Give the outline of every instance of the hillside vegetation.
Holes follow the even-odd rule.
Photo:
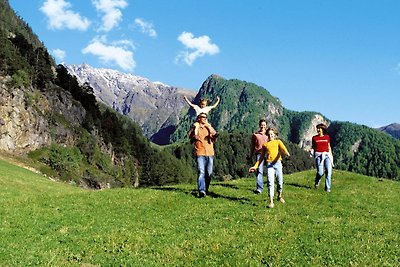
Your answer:
[[[143,135],[139,126],[126,117],[118,114],[111,109],[98,104],[93,94],[93,89],[86,84],[81,87],[75,78],[68,74],[65,68],[61,66],[56,67],[47,50],[30,28],[10,7],[7,1],[0,1],[0,79],[0,149],[17,154],[28,154],[40,171],[55,178],[85,187],[97,188],[112,187],[133,187],[188,182],[195,176],[191,168],[182,164],[179,160],[170,154],[155,148],[151,144]]]
[[[312,162],[305,151],[311,149],[311,137],[316,134],[315,127],[318,123],[325,123],[329,126],[328,132],[331,137],[331,142],[336,168],[376,177],[382,177],[400,181],[400,141],[380,131],[369,127],[348,122],[330,121],[320,113],[307,111],[302,112],[292,111],[284,108],[280,101],[263,88],[252,83],[235,79],[228,80],[216,75],[211,75],[203,84],[193,102],[198,103],[201,98],[209,99],[213,103],[218,95],[221,99],[220,105],[210,112],[209,120],[214,127],[226,135],[217,142],[220,153],[217,158],[220,163],[229,167],[217,168],[218,176],[244,177],[244,166],[251,164],[251,160],[246,159],[250,146],[249,142],[251,133],[257,130],[258,121],[262,118],[267,120],[267,126],[278,128],[279,136],[291,149],[292,159],[288,159],[286,168],[291,172],[306,170],[312,168]],[[181,121],[172,137],[173,142],[183,141],[187,139],[186,133],[196,119],[192,108],[187,113],[182,115]]]
[[[58,179],[86,187],[94,188],[151,186],[191,182],[196,179],[196,170],[190,145],[186,134],[195,119],[191,110],[183,115],[171,139],[172,145],[165,147],[156,147],[145,138],[141,128],[129,119],[98,103],[89,84],[80,85],[62,65],[56,66],[43,44],[28,25],[10,8],[7,0],[2,0],[0,4],[0,97],[0,149],[8,152],[27,154],[40,165],[40,171]],[[332,122],[317,112],[299,112],[287,110],[277,98],[273,96],[264,88],[253,83],[234,79],[228,80],[216,75],[210,75],[202,85],[194,100],[196,104],[200,98],[209,98],[213,103],[218,95],[221,99],[220,105],[210,113],[210,121],[220,134],[216,147],[215,179],[226,180],[247,176],[247,170],[254,160],[249,158],[250,134],[257,129],[259,119],[265,118],[269,126],[279,129],[279,136],[289,148],[292,156],[284,161],[286,171],[290,173],[310,169],[313,163],[305,150],[309,148],[316,123],[324,122],[330,125],[328,130],[333,141],[332,146],[337,168],[372,176],[400,180],[400,141],[371,128],[346,122]]]
[[[398,199],[400,192],[400,183],[393,181],[374,178],[343,171],[334,170],[332,193],[311,189],[314,171],[301,172],[285,176],[284,194],[287,204],[278,203],[274,209],[266,209],[266,195],[253,195],[255,179],[240,179],[223,182],[213,182],[210,188],[212,194],[203,200],[196,197],[194,183],[142,189],[113,189],[97,191],[84,190],[64,183],[53,182],[37,174],[0,160],[0,266],[219,266],[398,266],[400,251],[400,205]]]

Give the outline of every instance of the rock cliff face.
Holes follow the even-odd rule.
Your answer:
[[[167,144],[169,140],[169,135],[174,131],[176,126],[179,122],[180,113],[188,107],[183,98],[183,94],[192,99],[196,93],[195,91],[170,86],[157,82],[152,82],[145,78],[108,69],[98,69],[84,64],[82,65],[64,65],[72,76],[73,74],[81,84],[88,83],[93,89],[97,99],[121,113],[128,116],[140,126],[145,136],[155,143],[160,144]]]
[[[330,123],[328,120],[327,120],[322,116],[318,114],[315,114],[311,120],[310,125],[304,132],[300,138],[300,141],[298,145],[303,149],[306,150],[310,150],[312,145],[311,142],[312,137],[317,134],[316,129],[316,125],[323,123],[327,126],[329,127]]]
[[[67,145],[73,145],[75,141],[73,131],[68,125],[77,125],[81,124],[85,116],[85,111],[81,105],[72,100],[71,95],[64,91],[59,90],[55,90],[44,93],[30,88],[18,88],[10,90],[5,85],[8,77],[0,77],[0,150],[16,153],[24,153],[55,142]],[[63,116],[66,123],[59,123],[61,122],[53,117],[58,115]]]

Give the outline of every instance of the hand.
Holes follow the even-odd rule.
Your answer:
[[[252,172],[256,171],[257,168],[253,167],[249,168],[249,173],[254,173]]]

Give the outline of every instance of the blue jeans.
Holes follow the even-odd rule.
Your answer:
[[[324,171],[326,171],[325,187],[325,191],[329,192],[331,189],[331,182],[332,168],[332,164],[328,156],[329,155],[325,155],[323,159],[323,155],[315,157],[315,166],[317,170],[317,172],[315,180],[315,184],[317,187],[320,183],[321,179],[324,174]]]
[[[263,160],[259,166],[256,173],[256,190],[260,191],[261,193],[263,190],[263,185],[264,183],[263,178],[264,164],[265,160]],[[258,153],[256,155],[256,160],[258,161],[261,155],[262,154]]]
[[[281,161],[275,161],[273,162],[267,162],[266,167],[267,167],[268,185],[268,193],[270,197],[274,197],[274,189],[275,175],[277,179],[277,191],[278,193],[282,193],[283,185],[283,174],[282,165]]]
[[[213,172],[213,162],[214,156],[197,156],[198,174],[198,191],[201,192],[208,192],[208,189],[211,181],[211,177]]]

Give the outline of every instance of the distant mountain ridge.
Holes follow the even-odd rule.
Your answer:
[[[304,149],[308,149],[310,145],[309,141],[314,133],[314,126],[321,122],[329,124],[329,120],[321,114],[314,112],[301,113],[288,110],[283,107],[279,99],[273,96],[265,89],[253,83],[234,79],[228,80],[218,75],[210,75],[204,82],[198,92],[166,85],[160,82],[152,82],[145,78],[108,69],[101,69],[92,67],[86,64],[79,65],[64,65],[70,74],[76,77],[81,84],[89,84],[93,89],[95,94],[98,99],[118,112],[128,116],[140,126],[145,136],[155,143],[161,145],[186,140],[186,133],[195,119],[194,112],[184,101],[182,96],[185,95],[192,99],[192,103],[198,103],[202,97],[214,102],[217,96],[221,97],[221,102],[217,108],[211,112],[210,122],[218,127],[218,131],[236,131],[251,132],[257,128],[258,122],[261,118],[267,119],[269,126],[279,128],[282,136],[295,139],[297,144]],[[306,123],[302,128],[308,128],[303,132],[290,129],[290,122],[283,119],[290,116],[295,128]],[[307,117],[307,120],[297,119],[297,115],[303,118]]]
[[[392,124],[378,128],[378,130],[379,130],[388,134],[392,136],[397,139],[400,139],[400,124],[398,123],[392,123]]]
[[[218,96],[221,100],[219,105],[212,111],[209,120],[220,131],[250,133],[258,129],[258,123],[260,119],[266,119],[269,127],[274,127],[279,129],[280,135],[286,139],[293,141],[302,148],[308,148],[310,144],[306,144],[306,140],[311,139],[311,135],[315,134],[314,128],[316,124],[323,122],[329,125],[329,120],[317,112],[298,112],[287,110],[277,97],[273,96],[264,88],[253,83],[234,79],[227,79],[215,74],[209,76],[200,89],[194,100],[196,103],[202,98],[213,100]],[[171,142],[175,142],[186,138],[186,132],[195,118],[194,114],[191,110],[181,118],[181,122],[177,127],[176,132],[172,135]],[[306,118],[297,123],[290,123],[290,120],[294,120],[299,115]],[[299,128],[300,124],[303,125],[304,131],[300,133],[293,128]],[[307,132],[306,128],[311,130]]]
[[[38,163],[46,165],[44,169],[51,175],[57,175],[65,181],[73,181],[92,188],[101,188],[117,186],[144,186],[193,181],[196,171],[192,153],[193,147],[188,141],[186,133],[194,120],[193,112],[183,101],[182,90],[159,83],[147,83],[146,79],[121,75],[111,70],[99,72],[98,76],[80,86],[76,76],[72,76],[63,65],[56,66],[42,44],[32,33],[28,25],[21,22],[5,1],[0,1],[0,12],[2,16],[0,23],[0,58],[2,62],[0,66],[0,150],[15,153],[34,152],[30,154]],[[286,142],[292,155],[283,162],[285,171],[297,171],[311,168],[312,160],[304,150],[308,150],[317,123],[323,122],[328,125],[336,168],[373,176],[400,180],[400,141],[375,129],[347,122],[332,122],[317,112],[299,112],[286,109],[277,97],[272,96],[266,89],[253,83],[234,79],[227,80],[217,75],[211,75],[205,81],[193,100],[196,104],[200,98],[207,98],[214,102],[217,96],[221,98],[220,105],[210,113],[210,121],[221,134],[215,147],[219,158],[215,163],[215,177],[226,179],[246,176],[250,164],[247,159],[251,133],[257,129],[259,119],[266,119],[269,127],[276,127],[279,131],[279,137]],[[91,83],[105,86],[103,101],[109,101],[112,105],[102,104],[95,96],[95,87]],[[174,144],[160,148],[148,142],[149,136],[151,140]],[[136,121],[142,120],[139,126],[127,116],[137,116]],[[110,90],[110,84],[118,86]],[[127,115],[121,116],[115,110]]]
[[[396,180],[400,179],[400,154],[395,151],[400,151],[400,142],[375,129],[347,122],[331,121],[320,113],[307,111],[299,112],[286,109],[277,97],[272,96],[266,89],[253,83],[235,79],[226,79],[218,75],[213,74],[206,79],[192,101],[197,104],[203,97],[214,103],[217,96],[221,99],[220,104],[210,112],[209,120],[220,133],[227,133],[232,135],[222,138],[217,147],[219,151],[223,151],[224,157],[228,154],[234,154],[235,159],[226,158],[225,163],[233,160],[238,167],[234,170],[229,170],[229,166],[218,166],[215,173],[243,176],[243,166],[246,166],[244,151],[248,145],[246,145],[247,136],[257,129],[259,119],[266,119],[269,127],[274,127],[278,129],[280,138],[287,142],[291,142],[302,149],[308,151],[311,147],[311,137],[316,134],[315,127],[318,123],[326,123],[330,135],[336,168],[379,177],[387,177]],[[158,132],[166,143],[182,144],[187,141],[187,132],[195,119],[194,110],[186,108],[181,109],[178,119],[179,123],[175,124],[171,123],[167,133],[162,131]],[[182,156],[182,149],[173,152],[184,160],[186,156]],[[234,145],[239,139],[243,147],[239,148]],[[229,139],[236,135],[233,141]],[[144,112],[141,116],[147,116]],[[385,155],[391,155],[388,159]],[[171,98],[177,100],[176,96]],[[292,147],[293,152],[296,147]],[[223,158],[220,153],[219,158]]]
[[[144,134],[148,139],[157,144],[168,144],[170,133],[174,132],[176,126],[179,122],[179,116],[183,109],[187,109],[189,105],[183,100],[183,95],[193,98],[197,92],[192,90],[165,85],[161,82],[154,82],[142,77],[126,73],[119,72],[111,69],[97,68],[92,67],[86,64],[72,65],[63,64],[70,74],[76,77],[78,81],[82,84],[88,83],[93,89],[97,99],[118,112],[128,116],[140,126]]]

